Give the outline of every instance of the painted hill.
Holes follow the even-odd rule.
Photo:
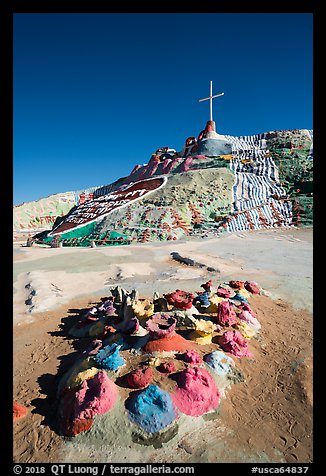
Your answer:
[[[128,243],[134,241],[174,240],[192,234],[231,232],[252,229],[312,225],[313,199],[312,180],[313,158],[313,130],[274,131],[251,136],[233,136],[216,134],[214,121],[209,121],[197,138],[189,136],[181,152],[165,147],[157,150],[145,166],[136,165],[128,176],[119,179],[114,183],[81,191],[55,195],[35,202],[14,207],[14,232],[26,230],[33,234],[48,229],[41,236],[41,242],[48,243],[55,238],[65,244],[89,246],[93,240],[99,244]]]

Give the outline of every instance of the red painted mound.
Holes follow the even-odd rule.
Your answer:
[[[127,373],[126,380],[126,381],[129,387],[136,389],[138,389],[146,387],[150,384],[153,378],[153,372],[151,367],[143,367],[134,370],[128,374]]]
[[[166,363],[161,363],[157,368],[158,371],[162,373],[171,373],[176,371],[176,368],[174,363],[172,362],[164,362]]]
[[[171,306],[172,304],[175,308],[183,310],[189,309],[192,307],[194,296],[192,293],[186,292],[181,290],[177,290],[174,292],[163,295]]]
[[[28,412],[28,410],[25,406],[21,405],[14,401],[13,404],[13,420],[15,421],[20,419],[26,416]]]
[[[187,340],[180,335],[174,332],[170,335],[166,337],[159,339],[148,341],[144,347],[143,346],[143,351],[148,353],[157,352],[169,351],[182,352],[182,353],[196,348],[195,344],[191,341]]]

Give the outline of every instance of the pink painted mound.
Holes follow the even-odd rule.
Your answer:
[[[188,350],[183,356],[183,360],[188,363],[193,364],[198,364],[202,363],[202,359],[198,352],[197,352],[194,350]]]
[[[74,417],[80,419],[88,419],[93,418],[95,414],[103,414],[110,410],[114,405],[118,396],[118,388],[115,383],[110,380],[105,371],[100,371],[93,377],[83,381],[75,395],[74,410]]]
[[[175,393],[171,395],[174,403],[181,412],[187,415],[196,416],[200,416],[218,407],[220,400],[220,393],[211,375],[207,370],[196,367],[183,370],[179,375],[177,382],[178,387]]]
[[[244,286],[246,290],[253,294],[259,294],[260,292],[260,290],[257,284],[258,283],[256,283],[252,281],[245,281]]]
[[[61,396],[61,413],[60,417],[61,433],[65,436],[70,436],[70,437],[78,435],[79,433],[87,431],[92,426],[93,422],[93,418],[85,419],[74,418],[74,404],[77,391],[78,391],[78,387],[74,388],[65,388]]]
[[[254,317],[250,312],[246,311],[241,311],[238,316],[239,318],[255,328],[256,330],[260,330],[261,329],[261,325],[257,318]]]
[[[174,306],[175,308],[183,310],[189,309],[192,307],[194,296],[192,293],[187,292],[180,290],[176,290],[175,292],[167,294],[164,294],[164,296],[168,302],[170,304]]]
[[[134,389],[138,389],[146,387],[150,384],[153,378],[153,372],[151,367],[143,367],[134,370],[128,374],[127,373],[126,380],[128,386]]]
[[[219,297],[225,298],[229,298],[233,292],[223,287],[219,286],[216,293]]]
[[[253,354],[249,351],[248,346],[248,342],[242,335],[239,331],[235,330],[231,330],[224,333],[219,339],[219,343],[223,350],[230,353],[236,357],[253,357]]]
[[[13,420],[15,421],[25,417],[27,415],[28,411],[28,410],[25,406],[18,404],[15,400],[13,403]]]
[[[234,280],[230,280],[232,281],[228,281],[230,282],[228,283],[231,288],[236,289],[243,289],[244,287],[244,281]]]
[[[150,339],[158,339],[166,337],[172,334],[176,326],[176,319],[168,314],[164,313],[157,312],[147,321],[146,326],[147,330],[149,331]]]
[[[166,351],[167,352],[171,351],[184,353],[188,350],[191,350],[195,348],[195,344],[187,340],[177,333],[173,332],[173,333],[166,337],[159,339],[153,340],[149,340],[145,345],[142,350],[149,353]]]
[[[240,304],[239,309],[244,310],[242,311],[247,311],[254,317],[256,317],[256,314],[255,313],[251,308],[248,303],[244,302],[240,302],[242,303]]]
[[[231,306],[230,301],[223,301],[218,304],[217,315],[217,320],[218,324],[231,326],[237,322],[236,315],[234,311],[232,310]]]
[[[164,362],[166,363],[161,363],[156,369],[162,373],[171,373],[176,371],[175,364],[172,362]]]

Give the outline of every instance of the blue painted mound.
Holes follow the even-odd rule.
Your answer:
[[[231,372],[234,366],[234,362],[233,359],[224,353],[220,351],[213,351],[213,352],[207,355],[204,359],[209,366],[216,372],[220,375],[224,376]]]
[[[119,351],[121,346],[115,343],[114,344],[106,346],[99,351],[94,358],[98,368],[116,371],[120,367],[125,364],[125,360],[120,356]]]
[[[135,394],[126,401],[126,406],[129,413],[129,418],[147,432],[154,433],[159,431],[171,423],[177,416],[171,397],[168,392],[164,391],[155,385],[150,385],[142,391],[133,393]]]

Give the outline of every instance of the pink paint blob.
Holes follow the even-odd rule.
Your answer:
[[[248,346],[248,342],[242,335],[239,331],[235,330],[226,331],[219,339],[219,343],[223,350],[230,353],[236,357],[253,357],[253,354],[249,351]]]
[[[197,352],[194,350],[188,350],[183,356],[184,361],[188,363],[193,365],[202,363],[202,359],[198,352]]]
[[[246,311],[247,311],[254,317],[256,317],[256,314],[255,313],[251,308],[248,303],[244,302],[242,302],[239,307],[239,309]]]
[[[239,318],[252,326],[256,329],[259,330],[261,329],[261,325],[257,318],[256,318],[248,311],[241,311],[238,316]]]
[[[223,325],[228,325],[230,326],[236,323],[237,321],[235,312],[232,310],[231,306],[230,301],[226,300],[227,301],[223,301],[218,304],[217,316],[217,320],[218,324]]]
[[[161,363],[157,368],[158,371],[162,373],[171,373],[176,371],[176,368],[174,363],[172,362],[164,362],[166,363]]]
[[[193,367],[184,370],[178,375],[177,386],[175,393],[171,395],[175,406],[184,414],[192,416],[200,416],[212,410],[217,408],[220,402],[220,393],[211,375],[207,370],[197,367]]]
[[[220,297],[229,298],[231,296],[232,292],[232,291],[221,286],[218,286],[216,294]]]
[[[80,419],[88,419],[93,418],[95,414],[103,414],[110,410],[114,405],[118,396],[118,388],[115,383],[110,380],[105,371],[100,371],[93,377],[83,381],[77,392],[76,392],[74,404],[74,417]]]

